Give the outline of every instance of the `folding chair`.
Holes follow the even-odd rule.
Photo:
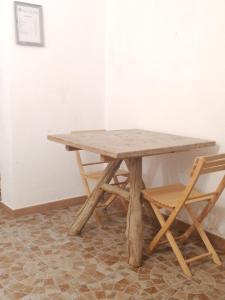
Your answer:
[[[206,234],[203,227],[202,223],[214,206],[224,189],[225,185],[225,177],[224,173],[215,191],[205,193],[198,191],[195,187],[200,175],[223,171],[225,170],[225,154],[219,154],[221,155],[204,156],[196,158],[191,172],[189,181],[187,185],[178,184],[142,190],[143,195],[145,199],[149,201],[161,226],[161,228],[149,245],[149,252],[151,253],[157,246],[168,242],[177,258],[180,265],[183,271],[188,277],[192,277],[188,264],[193,261],[209,256],[211,256],[215,264],[220,265],[222,264],[216,252]],[[185,259],[177,245],[176,240],[187,240],[196,229],[207,250],[208,251],[200,255]],[[175,238],[173,236],[170,229],[178,214],[182,208],[185,208],[193,223],[188,228],[183,234]],[[192,208],[192,203],[203,202],[203,201],[207,203],[198,215]],[[161,208],[168,209],[170,213],[167,219],[164,216],[160,210]],[[165,235],[166,239],[162,240]]]
[[[95,171],[90,171],[86,170],[86,167],[93,166],[102,165],[103,167],[106,163],[107,162],[102,160],[85,163],[82,160],[81,155],[81,151],[77,151],[75,152],[77,164],[79,168],[80,174],[82,181],[83,187],[86,194],[88,197],[91,193],[91,190],[89,182],[90,180],[94,181],[98,181],[101,177],[103,173],[104,169]],[[111,184],[118,185],[122,188],[124,188],[128,185],[129,177],[129,172],[125,170],[119,169],[113,178],[113,183]],[[96,207],[98,208],[102,208],[106,209],[117,197],[117,195],[113,194],[112,194],[105,200],[107,201],[103,201]],[[119,197],[120,200],[125,212],[127,212],[127,210],[128,206],[126,202],[123,198]],[[101,220],[99,215],[95,209],[94,215],[96,220],[98,224],[101,224]],[[121,177],[124,177],[123,181],[120,180]]]

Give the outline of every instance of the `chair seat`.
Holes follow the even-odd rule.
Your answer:
[[[161,207],[169,208],[173,208],[176,207],[181,199],[181,196],[186,186],[181,184],[173,184],[175,185],[171,185],[160,187],[146,189],[142,192],[145,199],[149,201],[149,202],[153,202],[157,205]],[[189,197],[190,198],[198,197],[205,194],[203,194],[198,191],[194,189],[193,189]]]
[[[100,179],[102,177],[104,170],[99,170],[101,171],[90,172],[85,174],[85,177],[88,178],[96,180]],[[116,173],[115,175],[117,176],[121,176],[128,177],[129,173],[129,172],[125,170],[119,169]]]

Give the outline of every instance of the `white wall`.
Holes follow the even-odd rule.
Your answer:
[[[1,185],[4,187],[1,192],[2,199],[6,199],[4,200],[9,202],[12,197],[12,190],[11,186],[12,180],[12,120],[10,117],[12,115],[11,104],[11,100],[9,96],[9,84],[11,75],[9,66],[11,62],[6,56],[11,57],[11,51],[10,42],[8,38],[8,30],[4,30],[10,27],[11,25],[8,18],[6,0],[0,2],[0,167]]]
[[[73,153],[67,153],[63,146],[47,141],[46,136],[51,133],[62,132],[68,132],[72,129],[103,128],[104,122],[104,0],[68,0],[64,1],[40,0],[36,3],[43,5],[46,47],[40,48],[15,45],[13,9],[13,1],[1,0],[1,4],[4,8],[4,25],[2,29],[2,36],[4,30],[4,42],[6,46],[0,56],[4,55],[4,68],[1,72],[1,90],[3,94],[1,100],[1,110],[5,117],[5,122],[1,124],[1,132],[10,130],[8,146],[1,137],[1,144],[5,156],[1,156],[1,170],[2,176],[3,202],[14,209],[80,195],[83,193],[78,172],[75,168]]]
[[[106,13],[106,112],[106,126],[111,129],[133,127],[216,140],[219,146],[219,152],[225,151],[225,140],[224,136],[225,120],[224,116],[225,106],[225,20],[224,16],[225,2],[221,0],[193,0],[189,1],[181,0],[116,0],[107,2]],[[184,169],[180,166],[188,167],[196,154],[213,152],[212,148],[194,152],[194,153],[174,155],[149,160],[145,160],[144,171],[146,181],[154,185],[171,182],[184,177]],[[225,197],[223,196],[207,224],[209,230],[225,237]]]
[[[44,9],[44,23],[46,44],[45,48],[25,47],[16,45],[14,39],[13,0],[0,0],[0,97],[1,163],[0,167],[3,189],[3,201],[13,209],[80,195],[83,193],[77,169],[73,163],[73,154],[65,151],[63,147],[46,140],[46,134],[69,131],[73,129],[85,129],[106,127],[111,129],[120,128],[141,128],[206,138],[216,140],[219,146],[219,151],[224,151],[225,145],[223,129],[225,124],[223,113],[225,106],[224,98],[225,94],[225,22],[224,15],[225,3],[221,0],[193,0],[189,1],[179,0],[96,0],[67,0],[63,2],[48,0],[38,0]],[[146,182],[153,185],[172,182],[186,177],[185,170],[197,154],[213,151],[211,148],[199,151],[150,159],[145,159],[144,174]],[[223,197],[206,225],[213,232],[225,236],[225,226],[223,222],[225,214],[225,201]]]

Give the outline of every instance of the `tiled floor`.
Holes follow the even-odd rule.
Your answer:
[[[104,299],[131,300],[164,299],[173,300],[177,299],[184,300],[205,300],[209,299],[220,300],[225,300],[225,266],[218,267],[209,259],[192,265],[193,276],[192,280],[185,278],[177,264],[174,256],[168,248],[157,252],[150,257],[145,256],[144,266],[136,270],[127,265],[126,242],[124,234],[125,228],[125,218],[119,213],[105,218],[103,228],[98,227],[92,219],[85,228],[81,237],[71,237],[67,236],[67,230],[74,217],[78,207],[68,209],[57,210],[44,214],[36,214],[15,219],[9,217],[0,211],[0,300],[20,299],[27,300],[45,300],[49,299],[60,300],[89,300]],[[199,253],[202,249],[193,242],[186,249],[186,254]],[[145,235],[150,236],[153,229],[145,225]],[[225,263],[225,257],[221,257]]]

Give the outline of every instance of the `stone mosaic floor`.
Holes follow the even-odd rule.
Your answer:
[[[73,207],[68,209],[57,210],[44,214],[36,214],[18,218],[10,218],[4,212],[0,212],[0,300],[22,299],[27,300],[90,300],[105,299],[128,300],[145,300],[150,299],[155,300],[164,299],[173,300],[177,299],[184,300],[225,300],[225,263],[222,267],[218,267],[209,259],[192,265],[193,278],[189,280],[182,273],[173,254],[169,248],[158,251],[150,257],[146,256],[142,268],[134,269],[128,266],[127,261],[125,232],[125,217],[118,213],[104,218],[102,228],[98,227],[93,219],[85,227],[81,237],[67,237],[67,230],[73,219],[78,207]],[[201,253],[202,249],[197,243],[193,242],[185,247],[185,254]],[[145,225],[145,237],[151,236],[153,230],[149,225]],[[220,255],[224,263],[225,255]]]

